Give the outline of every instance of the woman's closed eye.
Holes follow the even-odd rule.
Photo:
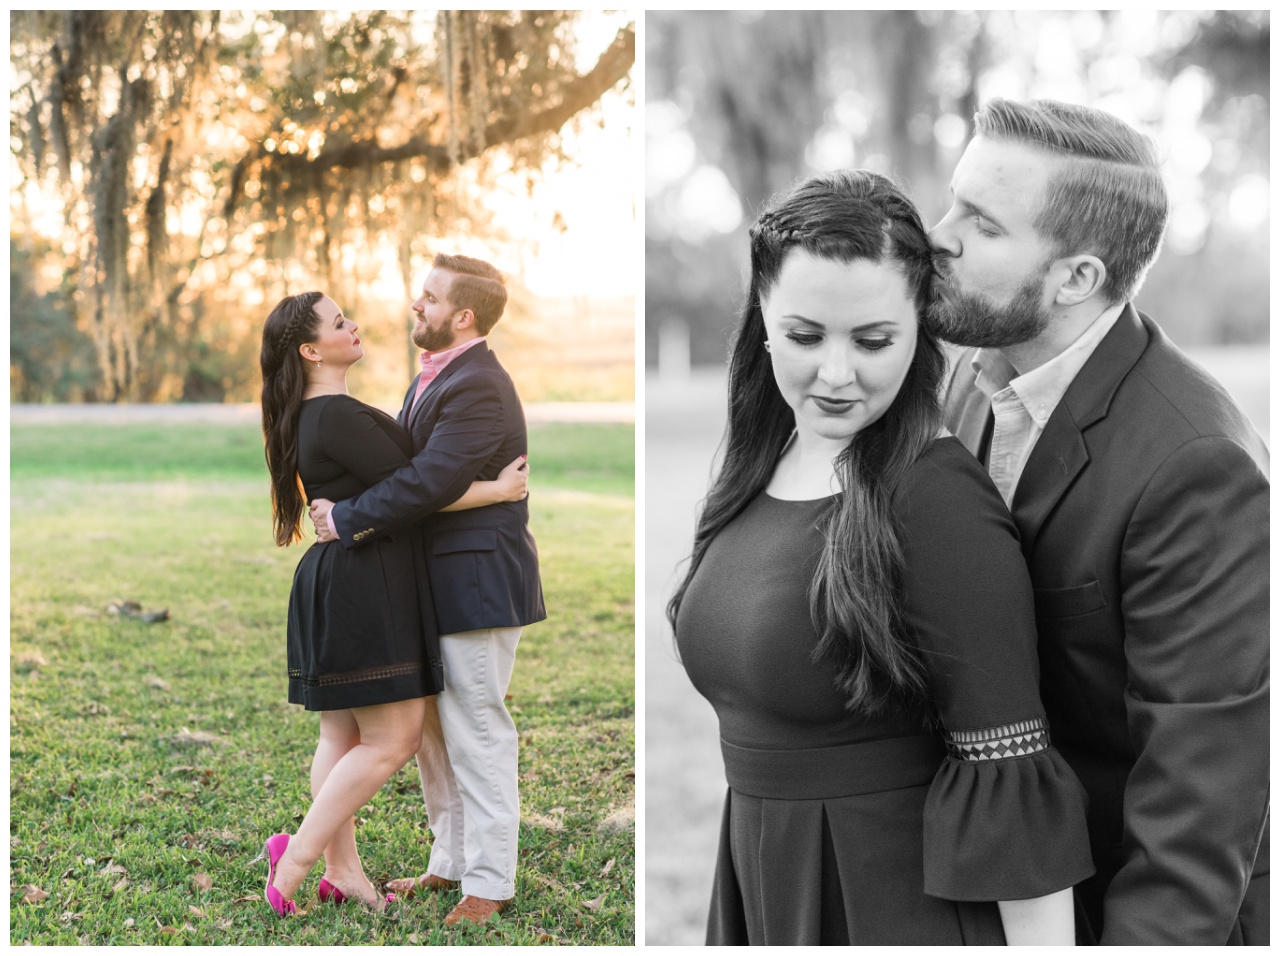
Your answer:
[[[884,337],[882,338],[861,338],[856,341],[862,348],[872,352],[880,351],[893,345],[895,341],[891,338]]]
[[[812,346],[817,344],[822,340],[822,336],[815,333],[798,330],[793,330],[786,333],[786,338],[790,341],[802,346]]]

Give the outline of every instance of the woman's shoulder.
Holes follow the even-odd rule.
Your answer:
[[[1000,511],[1006,510],[993,483],[979,462],[957,438],[947,433],[938,436],[906,471],[895,490],[894,500],[900,512],[942,514],[954,508],[990,508]]]
[[[361,401],[347,394],[336,394],[323,395],[307,400],[303,404],[304,411],[310,408],[326,423],[341,421],[352,421],[371,418],[376,421],[396,422],[393,418],[382,410]]]
[[[907,486],[913,483],[939,481],[965,483],[987,476],[979,462],[957,438],[944,431],[925,447],[921,454],[905,473],[902,484]]]

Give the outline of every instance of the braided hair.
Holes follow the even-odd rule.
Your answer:
[[[261,405],[266,460],[270,475],[275,542],[279,546],[286,546],[302,539],[301,524],[306,496],[297,471],[297,430],[299,414],[307,379],[298,345],[315,340],[320,318],[313,308],[324,294],[314,291],[285,297],[273,309],[264,326],[260,362],[263,379]]]
[[[924,670],[904,625],[902,609],[902,551],[890,500],[897,484],[937,435],[941,422],[939,389],[946,367],[940,345],[923,321],[930,300],[933,260],[928,238],[914,206],[891,180],[864,170],[842,170],[809,177],[775,198],[750,228],[752,277],[730,352],[728,425],[721,449],[722,461],[700,513],[689,569],[667,608],[674,628],[681,602],[712,539],[766,487],[795,426],[795,415],[778,389],[767,350],[762,305],[793,248],[840,263],[862,260],[892,263],[905,276],[920,319],[914,357],[898,394],[883,416],[857,434],[834,462],[842,490],[820,521],[825,543],[809,592],[810,613],[819,640],[813,657],[833,662],[837,668],[836,684],[850,710],[872,714],[897,701],[925,701]]]

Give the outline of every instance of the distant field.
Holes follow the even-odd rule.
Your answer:
[[[62,478],[80,481],[138,481],[183,478],[192,479],[261,481],[265,490],[267,478],[260,427],[253,425],[231,425],[148,423],[107,426],[77,423],[11,427],[10,478],[15,481],[31,478]],[[630,496],[634,494],[634,426],[629,424],[574,424],[546,423],[529,426],[532,492],[554,487],[603,494]]]

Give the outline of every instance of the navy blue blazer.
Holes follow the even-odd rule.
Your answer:
[[[1266,944],[1268,935],[1269,655],[1269,454],[1256,432],[1222,387],[1171,344],[1157,325],[1128,306],[1069,387],[1028,459],[1011,504],[1035,594],[1043,700],[1053,742],[1089,792],[1088,823],[1097,874],[1076,888],[1078,940],[1108,944]],[[948,427],[977,455],[991,404],[976,386],[967,351],[955,367],[948,398]]]
[[[334,504],[332,521],[343,531],[342,544],[350,548],[395,532],[398,527],[425,519],[424,545],[441,634],[495,627],[525,626],[546,618],[535,542],[528,528],[528,500],[501,503],[463,511],[442,512],[438,510],[457,500],[474,480],[494,480],[503,467],[528,450],[527,433],[522,406],[509,376],[483,341],[455,357],[429,385],[417,405],[410,410],[418,378],[409,387],[399,419],[411,436],[415,456],[407,466],[355,497]]]

